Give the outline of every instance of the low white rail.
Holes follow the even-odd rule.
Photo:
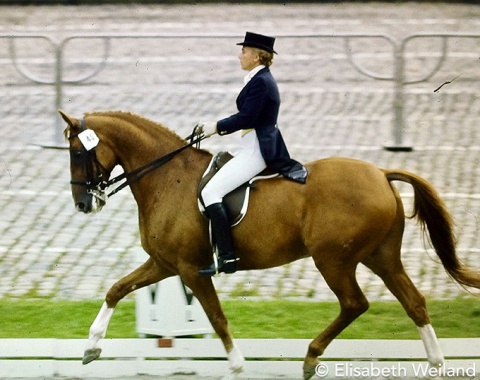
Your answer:
[[[175,339],[171,340],[145,339],[105,339],[103,346],[102,358],[86,366],[81,363],[85,341],[76,339],[0,339],[0,378],[11,377],[52,377],[50,376],[120,378],[124,376],[146,375],[167,376],[173,374],[196,374],[196,376],[222,376],[228,372],[228,364],[223,347],[218,339]],[[335,340],[325,352],[317,378],[388,378],[416,377],[423,378],[427,375],[428,367],[422,342],[415,340]],[[239,378],[302,378],[302,362],[310,340],[306,339],[240,339],[236,341],[246,358],[245,371]],[[445,378],[464,376],[478,379],[480,370],[480,338],[472,339],[439,339],[446,359],[441,375]]]

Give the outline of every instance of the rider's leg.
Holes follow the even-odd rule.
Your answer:
[[[223,197],[246,182],[266,168],[265,162],[261,154],[256,133],[253,131],[243,137],[238,153],[218,171],[205,187],[202,191],[202,197],[204,201],[208,215],[211,220],[212,234],[216,242],[219,253],[218,266],[214,264],[199,271],[201,275],[211,276],[219,272],[232,273],[236,271],[236,260],[233,249],[232,235],[226,211],[222,203]]]
[[[233,248],[233,242],[229,219],[223,203],[215,203],[206,207],[206,210],[211,221],[211,226],[213,238],[218,248],[218,262],[213,264],[208,267],[199,270],[199,274],[205,276],[211,276],[221,272],[228,273],[234,273],[236,270],[236,259]]]

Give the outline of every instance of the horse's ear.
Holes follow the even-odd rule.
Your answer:
[[[59,112],[63,119],[68,125],[70,128],[74,128],[79,125],[79,121],[76,119],[66,114],[64,111],[60,110],[57,112]]]
[[[58,113],[59,112],[64,121],[68,124],[64,131],[64,135],[67,140],[68,140],[71,135],[72,130],[79,130],[81,125],[80,120],[77,119],[68,115],[63,111],[59,109]]]

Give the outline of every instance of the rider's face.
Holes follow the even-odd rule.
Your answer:
[[[252,70],[254,68],[259,65],[259,56],[256,51],[256,50],[250,47],[244,46],[238,58],[239,58],[242,69],[248,71]]]

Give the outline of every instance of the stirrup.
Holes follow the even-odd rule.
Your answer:
[[[209,266],[205,268],[201,268],[198,273],[202,276],[216,276],[220,274],[220,273],[224,273],[228,274],[235,273],[237,269],[236,266],[236,262],[240,260],[232,255],[231,254],[232,258],[222,259],[222,256],[218,257],[215,253],[213,256],[214,262]]]
[[[223,267],[225,267],[226,266],[230,268],[227,270],[222,270],[222,272],[228,274],[235,273],[237,269],[236,266],[236,262],[240,260],[240,259],[235,257],[232,259],[223,260]],[[216,270],[217,273],[215,274],[219,274],[218,269],[218,264]]]

